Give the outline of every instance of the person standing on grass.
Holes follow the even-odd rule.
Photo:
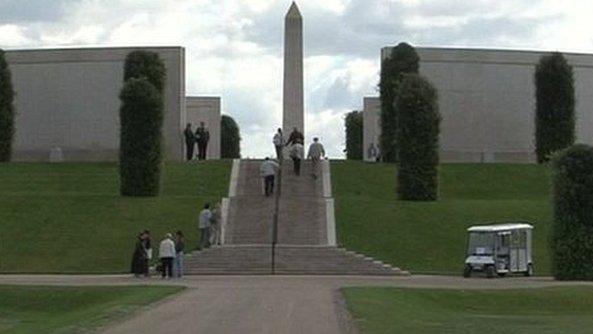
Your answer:
[[[200,212],[199,217],[199,229],[201,234],[200,236],[200,240],[198,248],[202,249],[206,248],[210,246],[209,241],[210,230],[212,217],[212,213],[210,209],[210,204],[208,203],[204,205],[204,209]]]
[[[210,245],[220,245],[221,223],[221,219],[222,211],[220,202],[218,202],[215,206],[214,210],[212,210],[212,215],[210,233]]]
[[[204,122],[201,122],[199,127],[196,129],[195,136],[198,146],[198,156],[199,160],[206,160],[207,145],[208,145],[210,135],[208,130],[206,128]]]
[[[266,197],[268,197],[273,194],[274,190],[275,175],[279,169],[279,164],[268,157],[266,157],[260,167],[260,174],[264,181],[264,193]]]
[[[285,145],[285,140],[281,128],[278,128],[277,132],[274,136],[273,139],[273,143],[275,147],[276,152],[278,161],[282,162],[283,156],[283,149]]]
[[[300,142],[302,145],[304,142],[304,136],[301,132],[300,133],[296,127],[294,127],[292,132],[289,137],[288,141],[286,142],[285,146],[289,146],[295,144],[296,142]]]
[[[169,233],[167,233],[162,241],[161,241],[159,249],[159,257],[161,261],[162,267],[162,278],[173,278],[173,263],[176,253],[175,245],[172,239],[172,235]]]
[[[304,156],[304,149],[303,145],[299,142],[297,142],[291,146],[290,151],[290,157],[293,161],[293,168],[295,175],[299,176],[300,174],[300,170],[301,162]]]
[[[190,162],[193,158],[195,143],[195,136],[191,128],[191,123],[187,123],[186,130],[185,128],[184,133],[186,148],[186,160]]]
[[[146,250],[144,246],[144,240],[145,236],[144,232],[140,232],[138,236],[134,251],[133,256],[131,267],[131,271],[135,277],[139,277],[142,275],[146,275],[148,268],[145,264],[146,264],[147,255]]]
[[[312,167],[312,172],[311,176],[315,179],[317,178],[318,170],[319,163],[322,158],[325,157],[325,151],[323,146],[319,141],[318,137],[314,137],[313,139],[313,143],[310,145],[307,158],[311,159],[311,160],[313,164]]]
[[[175,256],[173,266],[174,277],[180,278],[183,276],[184,262],[184,256],[185,240],[182,231],[178,230],[176,233],[174,244],[175,242]]]

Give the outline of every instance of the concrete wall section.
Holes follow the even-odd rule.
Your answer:
[[[221,132],[221,101],[220,97],[187,97],[186,101],[187,119],[187,123],[191,123],[194,132],[198,126],[199,128],[200,122],[204,122],[210,134],[210,138],[207,149],[207,159],[220,159],[221,139],[220,130]]]
[[[421,60],[420,72],[431,81],[438,90],[440,111],[442,116],[441,133],[442,160],[452,162],[534,162],[535,99],[534,73],[536,64],[544,52],[494,50],[425,48],[416,48]],[[574,68],[577,105],[577,141],[593,145],[593,62],[593,55],[581,54],[564,54]],[[382,48],[382,57],[389,55],[391,48]]]
[[[363,102],[363,161],[373,161],[369,155],[369,149],[372,144],[378,147],[379,143],[381,130],[380,125],[380,117],[381,105],[379,97],[364,97]]]
[[[119,94],[123,84],[123,69],[125,57],[130,52],[138,49],[156,51],[165,62],[167,77],[164,96],[165,112],[163,132],[165,156],[169,161],[181,161],[183,157],[182,138],[179,131],[185,123],[185,96],[184,49],[180,47],[160,47],[156,48],[109,48],[25,50],[7,51],[6,55],[12,72],[16,96],[15,106],[17,111],[14,159],[18,161],[48,161],[51,148],[60,147],[65,161],[94,161],[117,160],[119,147]]]

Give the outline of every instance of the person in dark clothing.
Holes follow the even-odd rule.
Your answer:
[[[142,231],[138,236],[133,255],[131,267],[131,273],[133,273],[135,277],[139,277],[142,275],[148,275],[148,267],[147,254],[145,246],[146,242],[145,241],[145,235]]]
[[[295,127],[290,135],[288,140],[285,145],[285,146],[289,146],[296,143],[304,144],[304,137],[302,133],[298,131],[299,130]]]
[[[209,132],[205,127],[205,126],[204,122],[201,122],[199,127],[196,130],[195,134],[195,138],[197,142],[198,148],[198,156],[199,160],[205,160],[206,158],[207,147],[209,140]]]
[[[186,157],[187,161],[191,161],[193,157],[195,144],[195,136],[191,128],[191,123],[188,123],[185,130],[184,129],[184,133],[186,148]]]

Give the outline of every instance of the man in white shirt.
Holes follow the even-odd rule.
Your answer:
[[[283,157],[283,149],[285,145],[285,140],[283,136],[282,129],[278,128],[277,132],[274,136],[273,139],[273,143],[275,147],[278,161],[282,161]]]
[[[211,222],[212,218],[212,213],[210,209],[210,204],[206,203],[204,209],[200,212],[198,226],[201,233],[199,245],[199,249],[203,249],[209,247],[210,231]]]
[[[266,197],[267,197],[273,194],[274,190],[275,175],[279,169],[279,164],[276,162],[266,157],[260,167],[260,173],[264,181],[264,192]]]
[[[159,257],[161,261],[162,267],[162,278],[170,278],[174,276],[172,274],[173,262],[176,254],[175,245],[172,239],[172,235],[169,233],[167,233],[162,241],[161,241],[159,249]]]
[[[325,158],[325,151],[323,146],[319,141],[318,137],[314,137],[313,139],[313,143],[310,145],[307,158],[312,160],[312,172],[311,176],[314,178],[317,178],[317,171],[320,159],[321,160],[324,156]]]

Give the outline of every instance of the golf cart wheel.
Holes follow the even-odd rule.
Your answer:
[[[463,277],[468,278],[471,276],[472,268],[470,265],[466,265],[464,268],[463,273]]]
[[[504,277],[508,274],[504,272],[501,272],[496,274],[500,277]]]
[[[527,271],[525,271],[524,275],[527,277],[533,276],[533,266],[532,264],[528,264]]]
[[[496,272],[494,266],[490,266],[486,267],[486,274],[487,278],[493,278],[495,276]]]

